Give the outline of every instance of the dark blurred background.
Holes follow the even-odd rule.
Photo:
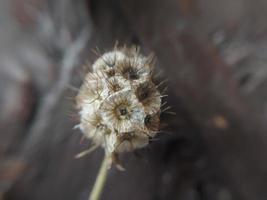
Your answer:
[[[168,96],[167,100],[176,116],[167,115],[162,116],[163,128],[157,139],[146,148],[127,154],[123,154],[121,158],[126,171],[122,173],[115,168],[110,169],[107,183],[102,199],[117,200],[240,200],[267,200],[267,194],[267,131],[267,22],[267,0],[262,0],[79,0],[0,0],[0,183],[0,200],[84,200],[88,198],[103,156],[103,150],[99,149],[90,155],[78,160],[74,159],[75,155],[90,146],[90,141],[81,141],[81,132],[72,128],[78,121],[77,112],[74,108],[75,87],[79,87],[85,73],[84,64],[93,62],[97,57],[90,51],[96,47],[104,52],[111,49],[117,40],[122,45],[139,45],[145,55],[154,51],[157,61],[156,70],[163,80],[167,80]]]

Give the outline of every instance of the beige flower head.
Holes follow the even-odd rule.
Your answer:
[[[84,134],[86,138],[91,139],[95,145],[102,146],[105,150],[106,155],[110,158],[110,162],[117,162],[118,154],[144,147],[149,143],[150,138],[154,138],[159,130],[161,107],[161,98],[160,93],[157,88],[152,79],[154,64],[151,56],[147,57],[140,54],[138,48],[116,48],[112,51],[104,54],[97,59],[92,67],[93,71],[87,74],[76,98],[77,105],[80,115],[80,123],[78,126]]]

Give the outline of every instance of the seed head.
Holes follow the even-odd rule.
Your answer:
[[[117,162],[118,153],[130,151],[144,147],[149,144],[149,139],[155,136],[159,130],[161,107],[161,98],[160,93],[152,80],[154,64],[151,56],[147,57],[140,54],[138,48],[125,48],[119,49],[117,48],[112,51],[104,54],[96,60],[92,67],[93,71],[87,74],[76,98],[76,102],[80,115],[80,123],[78,126],[86,138],[91,139],[93,143],[104,148],[106,155],[110,158],[111,162]]]

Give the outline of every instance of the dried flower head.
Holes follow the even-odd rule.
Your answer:
[[[161,96],[156,85],[154,84],[152,79],[154,64],[152,56],[146,57],[140,54],[138,48],[116,48],[112,51],[98,57],[92,67],[94,71],[87,74],[76,98],[77,107],[80,111],[81,120],[78,126],[87,138],[92,140],[96,146],[102,146],[105,150],[106,156],[110,158],[110,162],[114,162],[117,164],[118,153],[129,151],[144,147],[149,143],[150,138],[154,137],[159,130],[161,107]]]

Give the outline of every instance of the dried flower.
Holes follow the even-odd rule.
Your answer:
[[[114,162],[118,165],[118,153],[129,151],[144,147],[149,144],[149,139],[155,136],[159,130],[161,101],[161,95],[152,79],[154,65],[152,57],[146,57],[141,55],[138,48],[115,48],[113,51],[106,53],[98,58],[92,66],[93,71],[87,74],[76,98],[77,107],[80,111],[80,123],[78,126],[87,138],[91,139],[96,146],[101,146],[105,149],[106,157],[110,159],[110,163]]]

